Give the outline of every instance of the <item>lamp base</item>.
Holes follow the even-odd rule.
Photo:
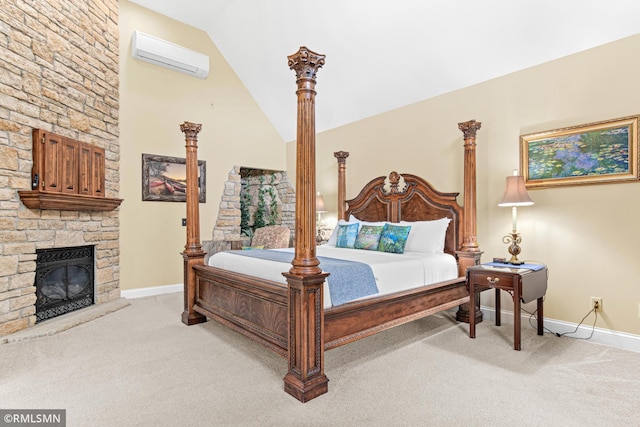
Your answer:
[[[520,265],[525,262],[518,260],[517,256],[522,251],[519,245],[521,242],[521,238],[519,233],[515,231],[504,236],[502,240],[504,244],[509,244],[508,252],[511,254],[511,258],[506,262],[514,265]]]

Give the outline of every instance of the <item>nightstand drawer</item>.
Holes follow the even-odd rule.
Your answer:
[[[512,289],[513,285],[514,275],[511,273],[506,273],[502,274],[496,271],[474,271],[470,276],[470,278],[473,282],[474,286],[485,287],[503,288]]]

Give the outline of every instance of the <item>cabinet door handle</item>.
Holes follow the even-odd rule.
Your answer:
[[[501,280],[497,277],[493,278],[491,277],[487,277],[487,281],[491,284],[496,284]]]

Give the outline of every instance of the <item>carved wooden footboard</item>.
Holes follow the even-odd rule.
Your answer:
[[[288,291],[286,285],[209,266],[195,266],[194,271],[197,283],[194,311],[204,316],[214,319],[271,350],[282,357],[287,357],[287,305]],[[326,309],[324,313],[324,349],[329,350],[410,321],[438,312],[452,308],[469,301],[469,296],[464,278],[458,278],[427,287],[400,292],[380,297],[349,303]]]

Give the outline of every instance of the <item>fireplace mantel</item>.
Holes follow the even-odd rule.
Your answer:
[[[33,164],[31,174],[32,191],[19,191],[19,195],[24,205],[31,209],[42,209],[76,211],[111,211],[117,208],[121,203],[123,199],[105,198],[105,149],[92,144],[54,133],[41,129],[33,129],[32,133],[33,153]]]
[[[116,209],[121,203],[123,199],[90,196],[33,190],[31,191],[19,191],[20,199],[26,207],[32,209],[43,209],[73,211],[110,211]]]

